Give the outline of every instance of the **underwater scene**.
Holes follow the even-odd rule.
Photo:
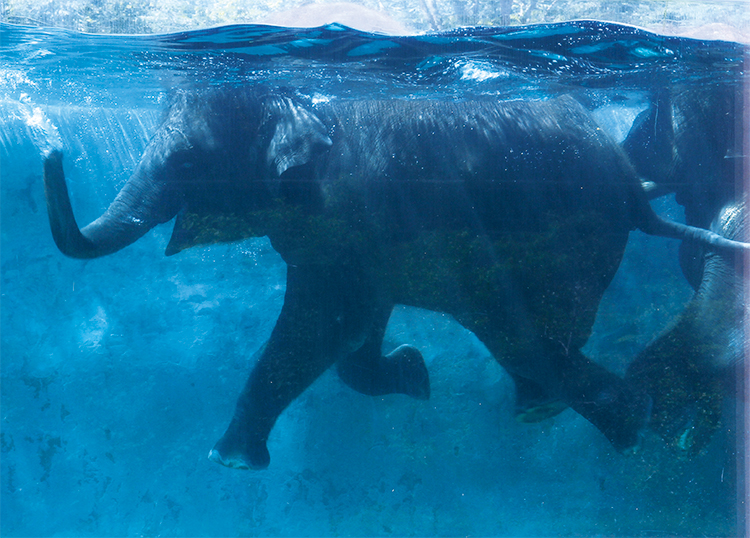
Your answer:
[[[248,24],[159,35],[111,36],[0,23],[1,443],[0,535],[6,536],[741,536],[745,531],[744,430],[745,278],[743,259],[749,249],[745,218],[747,44],[664,36],[613,23],[582,21],[514,27],[477,27],[410,36],[367,33],[336,24],[304,30]]]

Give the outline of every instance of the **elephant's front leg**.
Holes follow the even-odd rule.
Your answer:
[[[284,304],[276,325],[238,400],[233,418],[226,432],[209,454],[209,459],[230,467],[244,469],[261,469],[268,466],[270,459],[266,444],[269,434],[281,412],[339,358],[361,346],[372,322],[372,305],[367,290],[356,271],[329,267],[298,267],[288,266],[287,287]]]

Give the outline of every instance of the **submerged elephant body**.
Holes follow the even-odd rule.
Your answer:
[[[262,468],[269,464],[266,440],[281,411],[328,368],[336,363],[342,380],[366,394],[404,393],[421,399],[429,396],[428,374],[418,350],[405,345],[383,358],[380,347],[392,307],[400,303],[448,312],[480,338],[516,381],[519,413],[527,418],[552,414],[569,405],[599,428],[618,449],[633,446],[647,418],[649,399],[579,353],[591,331],[598,303],[619,265],[630,230],[637,228],[661,235],[714,241],[710,233],[662,221],[652,213],[637,177],[624,153],[574,100],[449,102],[424,100],[332,101],[314,106],[294,96],[233,90],[182,95],[171,109],[128,184],[102,217],[79,232],[70,210],[59,152],[46,159],[45,175],[53,234],[62,252],[75,257],[93,257],[123,248],[155,225],[178,215],[167,255],[195,245],[267,235],[288,266],[286,295],[280,317],[239,399],[230,427],[209,455],[215,461],[235,468]]]

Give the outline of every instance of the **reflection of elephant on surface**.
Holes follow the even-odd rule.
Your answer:
[[[674,324],[646,348],[628,368],[627,379],[634,385],[648,392],[653,399],[653,412],[649,426],[671,445],[688,453],[695,453],[707,443],[721,416],[721,403],[735,366],[744,359],[745,347],[744,329],[745,313],[742,253],[710,248],[685,241],[680,247],[680,259],[684,274],[695,290],[694,297]],[[735,86],[703,86],[699,88],[660,90],[652,107],[639,118],[625,146],[640,175],[654,183],[661,192],[675,192],[677,201],[684,207],[688,224],[712,229],[723,236],[740,241],[746,240],[747,230],[742,160],[743,118],[736,100],[741,97]]]
[[[482,341],[515,379],[520,410],[535,416],[553,413],[568,405],[592,422],[617,448],[633,447],[648,415],[649,399],[633,392],[623,380],[584,357],[579,350],[589,336],[600,299],[616,271],[631,229],[737,247],[709,232],[662,221],[650,209],[640,183],[623,152],[574,100],[449,102],[425,100],[331,101],[313,106],[294,96],[237,90],[218,90],[179,95],[130,179],[104,214],[79,232],[71,210],[59,152],[50,153],[45,162],[45,180],[51,226],[57,246],[70,257],[91,258],[115,252],[177,215],[167,255],[195,245],[267,235],[288,266],[286,296],[279,319],[238,401],[232,422],[209,456],[217,462],[236,468],[263,468],[270,462],[265,440],[281,412],[324,371],[337,362],[340,377],[355,389],[368,394],[403,393],[426,399],[430,393],[427,372],[419,351],[407,345],[381,357],[381,341],[393,306],[402,303],[450,313]]]

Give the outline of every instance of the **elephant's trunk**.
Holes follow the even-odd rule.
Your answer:
[[[103,215],[82,229],[78,227],[72,210],[62,164],[62,152],[54,151],[47,155],[44,161],[44,180],[49,220],[54,241],[62,253],[73,258],[90,259],[113,253],[134,242],[157,224],[168,221],[177,213],[176,205],[166,186],[164,182],[145,181],[142,172],[143,162]]]
[[[728,239],[712,231],[664,219],[655,213],[644,200],[642,208],[641,217],[638,227],[643,232],[651,235],[691,241],[700,244],[725,252],[750,252],[750,244],[740,240]]]

